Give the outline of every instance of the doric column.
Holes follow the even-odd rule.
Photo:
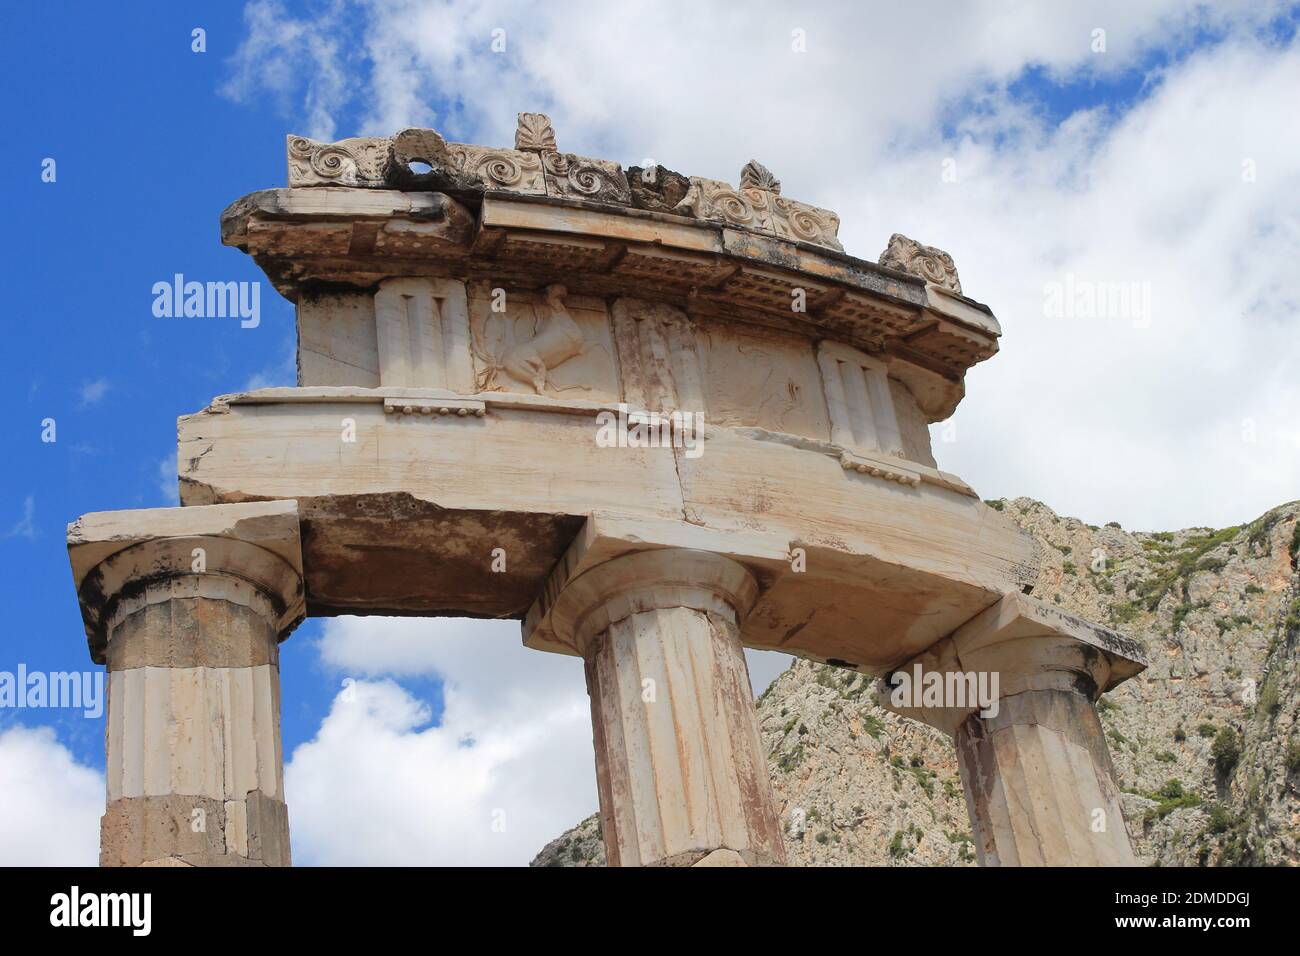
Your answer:
[[[602,824],[609,865],[752,865],[785,863],[781,831],[759,734],[738,624],[757,598],[757,582],[743,566],[725,557],[697,550],[661,549],[615,557],[568,581],[552,606],[549,621],[557,636],[583,652],[591,701]]]
[[[277,645],[305,615],[296,502],[261,503],[89,514],[69,527],[69,549],[93,660],[108,666],[107,761],[107,810],[101,821],[101,865],[290,865],[289,831],[283,790]]]
[[[891,675],[882,689],[882,703],[899,713],[925,721],[953,735],[976,848],[982,865],[1102,866],[1135,864],[1104,733],[1094,705],[1100,695],[1146,666],[1140,645],[1115,633],[1021,595],[1009,595]]]

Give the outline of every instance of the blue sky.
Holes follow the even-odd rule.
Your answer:
[[[242,30],[242,19],[235,3],[186,4],[138,3],[128,19],[113,5],[74,3],[5,6],[0,42],[14,96],[8,104],[16,148],[4,152],[7,283],[3,388],[8,465],[0,474],[0,547],[6,602],[15,613],[0,670],[90,669],[66,555],[65,526],[83,512],[174,505],[176,416],[201,409],[216,394],[240,390],[253,381],[292,385],[293,314],[291,305],[264,285],[260,327],[242,328],[237,320],[153,317],[151,286],[179,272],[197,280],[256,281],[263,277],[246,256],[219,243],[218,217],[225,205],[254,188],[282,182],[284,119],[273,111],[235,104],[218,92]],[[309,654],[291,654],[284,661],[284,738],[290,746],[314,732],[330,699]],[[78,761],[103,768],[103,719],[86,720],[77,712],[0,710],[0,724],[53,720]],[[209,32],[207,53],[191,52],[191,30],[200,24]],[[47,157],[56,160],[56,182],[42,182],[42,163]],[[56,442],[42,443],[42,419],[56,421]],[[311,637],[319,623],[310,621],[294,638]]]
[[[792,195],[839,209],[850,252],[871,259],[895,229],[952,250],[970,295],[993,304],[1008,331],[1003,355],[973,375],[951,448],[935,439],[941,465],[971,480],[985,497],[1028,494],[1096,523],[1116,517],[1145,528],[1244,521],[1296,495],[1294,387],[1296,276],[1261,266],[1248,243],[1271,228],[1269,257],[1292,262],[1300,238],[1278,209],[1295,211],[1296,149],[1265,121],[1295,126],[1295,7],[1261,16],[1243,5],[1214,18],[1171,3],[1141,14],[1113,4],[1103,13],[984,15],[987,37],[958,23],[932,32],[906,71],[855,63],[853,39],[877,37],[882,63],[918,31],[893,4],[854,30],[834,28],[857,5],[810,14],[808,58],[778,63],[793,21],[771,6],[741,26],[719,11],[690,13],[719,23],[662,43],[647,34],[666,27],[650,6],[628,26],[604,10],[578,22],[552,10],[498,4],[423,6],[415,19],[401,3],[172,3],[92,4],[48,1],[0,10],[11,146],[0,157],[6,227],[0,237],[7,268],[3,362],[5,468],[0,469],[0,563],[9,630],[0,647],[0,671],[91,669],[65,552],[65,525],[83,512],[175,504],[175,420],[223,393],[293,381],[293,308],[263,283],[261,325],[242,329],[236,319],[155,318],[150,287],[179,273],[201,281],[262,280],[248,256],[219,244],[219,212],[242,194],[283,183],[286,132],[346,136],[424,122],[480,142],[507,142],[516,109],[551,109],[562,147],[635,164],[647,155],[683,171],[729,179],[752,154],[765,159]],[[371,665],[355,653],[317,648],[326,628],[310,620],[292,637],[281,660],[285,754],[320,735],[344,675],[357,673],[395,708],[416,701],[428,709],[397,719],[396,739],[415,741],[441,720],[448,665],[412,658]],[[1118,324],[1050,328],[1031,313],[1063,256],[1072,272],[1149,280],[1168,307],[1156,334]],[[0,727],[51,725],[76,764],[103,770],[103,722],[69,712],[0,710]],[[745,83],[700,66],[730,28],[740,36],[728,50]],[[1202,242],[1171,227],[1192,208],[1218,217]],[[1239,201],[1238,157],[1259,157],[1262,186]],[[1029,450],[1026,435],[1090,450],[1063,469],[1060,451]],[[377,644],[388,625],[346,623],[330,638],[351,649],[366,626]],[[1089,28],[1109,23],[1110,60],[1088,53]],[[494,60],[484,49],[496,23],[510,31],[511,52]],[[964,173],[959,193],[940,185],[936,170],[949,157]],[[1268,438],[1243,445],[1233,437],[1248,419]],[[585,698],[565,670],[562,710]],[[792,69],[817,96],[787,96]],[[1195,154],[1221,147],[1222,163],[1206,172]],[[193,28],[206,30],[206,53],[191,52]],[[1215,322],[1231,322],[1224,347],[1210,334]],[[56,420],[57,442],[41,442],[45,418]],[[575,766],[588,759],[577,720]],[[56,161],[57,181],[42,182],[44,159]],[[343,857],[305,847],[307,857],[330,863]],[[1164,171],[1143,164],[1167,145]],[[1097,461],[1134,461],[1127,476]],[[1219,265],[1237,254],[1241,267],[1219,277]],[[1184,114],[1205,118],[1206,129],[1190,132]],[[573,806],[592,799],[585,778]],[[1201,408],[1208,389],[1224,408]],[[770,30],[747,47],[743,31]],[[1091,200],[1105,215],[1079,215]]]

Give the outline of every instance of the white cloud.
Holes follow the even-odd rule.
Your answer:
[[[337,0],[321,6],[318,18],[296,20],[288,16],[283,5],[275,0],[254,0],[245,5],[244,16],[248,31],[223,92],[234,101],[249,103],[265,92],[276,98],[282,107],[302,116],[307,129],[294,131],[325,139],[333,138],[335,131],[331,105],[345,95],[348,85],[346,69],[341,60],[345,55],[346,43],[341,43],[341,19],[345,9],[344,0]]]
[[[327,621],[317,650],[332,674],[345,681],[314,739],[295,749],[285,770],[295,861],[301,864],[487,865],[526,864],[544,844],[597,808],[589,703],[580,660],[525,649],[517,622],[398,618],[340,618]],[[439,724],[432,724],[429,704],[391,678],[433,677],[444,681],[444,709]],[[750,673],[759,692],[790,662],[787,654],[750,654]]]
[[[878,151],[899,134],[926,128],[941,109],[973,88],[1011,80],[1029,63],[1057,74],[1111,75],[1156,45],[1178,44],[1198,26],[1212,30],[1241,20],[1262,21],[1271,8],[1242,0],[1189,11],[1183,0],[1040,5],[990,0],[940,7],[923,3],[896,5],[885,11],[847,0],[796,11],[778,2],[704,6],[687,0],[643,0],[586,8],[577,16],[571,6],[496,2],[430,4],[414,0],[372,0],[323,8],[310,18],[294,19],[278,3],[258,0],[247,7],[248,34],[232,61],[235,78],[247,89],[296,90],[335,125],[361,102],[361,129],[341,131],[387,134],[403,126],[441,121],[453,132],[506,144],[518,109],[547,108],[574,149],[605,144],[641,157],[720,164],[720,169],[690,167],[702,175],[731,176],[739,166],[733,149],[752,147],[783,167],[798,165],[821,181],[827,155],[866,160],[862,148]],[[1092,30],[1107,29],[1107,52],[1092,52]],[[493,30],[505,30],[506,51],[492,53]],[[792,51],[794,30],[804,31],[806,53]],[[337,43],[339,34],[360,29],[356,44]],[[436,99],[449,105],[441,117],[427,105]]]
[[[69,750],[59,743],[51,727],[13,727],[0,731],[0,794],[4,794],[4,812],[0,814],[0,866],[93,866],[98,864],[99,820],[105,806],[105,784],[102,774],[76,762]]]
[[[1169,72],[1146,100],[1098,137],[1091,116],[1040,135],[1013,154],[967,140],[957,154],[958,184],[935,182],[941,148],[915,155],[889,191],[841,210],[847,222],[882,220],[946,246],[953,253],[969,293],[993,304],[1004,326],[1003,353],[968,376],[968,397],[954,419],[957,442],[936,441],[936,458],[990,496],[1029,494],[1085,520],[1152,529],[1241,523],[1295,496],[1300,483],[1300,445],[1291,426],[1300,403],[1300,379],[1294,372],[1300,311],[1300,228],[1287,214],[1300,187],[1300,129],[1278,121],[1300,85],[1300,57],[1278,55],[1258,44],[1230,42],[1195,56]],[[1070,281],[1136,283],[1150,293],[1150,316],[1067,319],[1045,311],[1045,290]],[[1255,182],[1243,181],[1243,159],[1259,171]]]
[[[279,347],[279,358],[256,372],[247,380],[243,387],[242,391],[251,391],[271,387],[294,387],[297,383],[297,336],[295,328],[281,340]]]
[[[179,506],[179,481],[177,473],[177,458],[173,455],[169,457],[165,457],[158,462],[156,475],[157,483],[157,488],[162,497],[165,504],[169,506]]]
[[[595,809],[597,805],[589,712],[581,661],[523,649],[517,622],[367,618],[343,618],[327,621],[319,646],[322,660],[338,674],[355,678],[337,696],[315,739],[295,749],[285,771],[296,863],[342,865],[355,863],[421,865],[524,864],[549,840]],[[437,725],[430,724],[429,704],[383,675],[435,675],[444,681],[444,710]]]
[[[1294,420],[1300,389],[1294,366],[1300,235],[1290,210],[1300,175],[1300,127],[1281,119],[1295,114],[1300,65],[1296,46],[1254,38],[1280,5],[1241,2],[1189,7],[1181,1],[1035,5],[990,0],[938,9],[930,5],[825,5],[793,13],[782,5],[709,6],[663,2],[570,8],[499,3],[427,5],[407,0],[373,0],[350,7],[331,6],[313,20],[293,20],[274,2],[249,5],[250,33],[233,60],[234,78],[246,90],[291,91],[301,120],[351,136],[431,123],[455,138],[509,144],[516,110],[545,109],[553,115],[561,148],[638,164],[648,156],[686,173],[732,179],[745,160],[757,156],[783,180],[785,194],[838,210],[847,249],[873,259],[896,230],[952,251],[969,295],[991,304],[1004,323],[1003,353],[968,376],[968,396],[956,418],[956,443],[935,442],[941,466],[961,474],[987,496],[1028,494],[1091,521],[1155,528],[1242,522],[1295,495],[1300,467]],[[1132,69],[1154,50],[1179,50],[1199,31],[1223,42],[1164,58],[1147,72],[1137,108],[1080,110],[1057,128],[1007,88],[1029,68],[1085,86]],[[1085,282],[1135,282],[1151,292],[1152,321],[1057,319],[1044,316],[1044,288],[1069,276]],[[958,182],[941,181],[941,162],[955,159]],[[506,53],[489,50],[495,28],[506,30]],[[1093,29],[1106,29],[1106,53],[1092,52]],[[791,51],[793,29],[805,30],[807,53]],[[1254,163],[1255,182],[1242,182],[1245,160]]]
[[[29,540],[33,540],[38,536],[34,518],[35,508],[35,496],[30,494],[24,498],[22,517],[12,527],[9,531],[0,536],[6,538],[12,538],[21,537]]]
[[[97,380],[83,383],[80,389],[80,402],[83,407],[97,403],[104,397],[110,388],[110,383],[103,378]]]

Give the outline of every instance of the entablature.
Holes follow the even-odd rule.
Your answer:
[[[930,420],[946,419],[962,398],[965,369],[995,354],[1000,327],[987,308],[940,286],[829,250],[740,232],[711,223],[640,210],[612,212],[575,201],[559,202],[543,197],[486,195],[476,217],[457,201],[441,194],[339,188],[270,190],[252,194],[229,207],[223,217],[223,241],[250,252],[283,294],[292,299],[333,289],[375,289],[386,280],[408,277],[453,278],[530,291],[562,281],[570,292],[597,297],[629,296],[671,304],[700,316],[828,338],[862,350],[890,356],[901,365],[895,376],[909,383]]]

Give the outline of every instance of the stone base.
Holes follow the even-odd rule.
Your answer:
[[[208,866],[291,866],[287,806],[254,790],[243,801],[222,801],[200,796],[178,795],[131,797],[112,800],[101,820],[101,867],[177,865]]]

